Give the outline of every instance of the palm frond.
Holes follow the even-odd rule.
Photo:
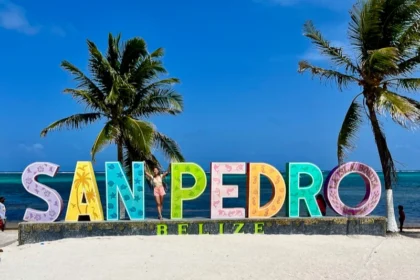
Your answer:
[[[155,132],[154,137],[154,141],[156,146],[161,150],[168,161],[173,162],[184,162],[185,160],[183,156],[177,143],[172,139],[159,132]]]
[[[416,93],[419,89],[420,91],[420,78],[398,78],[389,80],[383,82],[383,84],[390,84],[395,86],[397,90],[398,89],[401,88],[405,90],[410,92],[415,91]]]
[[[41,137],[43,137],[47,135],[47,133],[65,128],[70,129],[77,129],[94,122],[100,119],[101,117],[101,113],[85,113],[83,114],[76,114],[66,118],[57,121],[51,124],[47,127],[43,129],[41,133]]]
[[[358,68],[353,63],[349,57],[343,53],[342,48],[336,47],[331,46],[330,42],[324,39],[324,38],[319,30],[317,30],[311,21],[307,21],[304,26],[304,36],[308,37],[317,48],[318,48],[322,55],[329,57],[335,64],[341,66],[345,66],[346,71],[350,71],[353,74],[358,72]]]
[[[92,161],[95,162],[95,158],[96,154],[102,150],[108,145],[115,141],[116,138],[117,140],[118,134],[118,129],[115,128],[112,122],[107,122],[103,128],[98,135],[91,149],[91,153]]]
[[[108,37],[108,41],[107,60],[113,69],[120,69],[120,60],[119,62],[120,56],[120,52],[119,48],[121,36],[121,34],[119,34],[115,37],[110,33],[109,33]]]
[[[151,115],[162,114],[168,114],[175,115],[181,113],[183,110],[183,97],[175,91],[170,88],[165,89],[156,89],[151,91],[145,97],[140,94],[137,95],[133,105],[128,109],[127,113],[131,114],[137,117],[150,117]]]
[[[61,67],[68,71],[69,72],[74,76],[74,78],[78,83],[77,88],[89,91],[90,95],[95,99],[100,100],[104,100],[105,96],[104,94],[99,87],[80,70],[72,64],[69,62],[64,60],[61,64]]]
[[[362,123],[363,119],[363,108],[361,104],[357,101],[356,97],[351,104],[347,112],[341,127],[338,138],[337,147],[338,145],[337,151],[337,155],[339,163],[342,164],[347,154],[353,150],[356,147],[355,142],[358,131]]]
[[[150,54],[151,57],[154,58],[160,58],[164,56],[164,52],[165,53],[163,48],[159,48],[157,49]]]
[[[367,62],[364,67],[366,73],[374,72],[385,73],[385,74],[396,70],[398,69],[398,62],[400,61],[399,50],[395,47],[384,47],[384,48],[373,50],[368,51]]]
[[[341,90],[347,86],[350,82],[359,82],[359,81],[356,77],[349,75],[344,74],[337,71],[324,69],[322,68],[313,66],[306,61],[300,61],[299,63],[299,67],[298,72],[301,73],[308,71],[313,75],[311,76],[317,76],[322,80],[331,81],[335,82],[338,86],[340,90]]]
[[[120,75],[124,75],[133,72],[136,65],[140,61],[147,56],[147,49],[146,42],[141,38],[132,38],[125,43],[122,51],[122,55],[120,71]]]
[[[121,134],[122,138],[127,140],[127,142],[131,144],[131,146],[141,152],[143,152],[146,154],[150,153],[150,148],[153,144],[154,128],[151,124],[147,122],[134,119],[130,117],[124,117],[121,121],[122,125],[121,130]]]
[[[359,50],[359,58],[365,60],[368,56],[368,51],[382,48],[382,46],[378,45],[382,40],[383,34],[381,23],[381,18],[383,11],[383,0],[370,0],[368,1],[358,1],[350,12],[349,36],[351,44]]]
[[[108,111],[106,106],[100,101],[104,101],[102,100],[98,100],[94,95],[93,96],[91,91],[87,90],[77,89],[73,89],[67,88],[62,92],[71,94],[74,99],[79,103],[80,103],[84,105],[88,108],[96,110],[100,110],[104,112]]]
[[[418,126],[420,118],[420,103],[412,99],[402,96],[390,91],[386,90],[382,90],[378,98],[375,103],[375,109],[381,114],[389,113],[393,121],[406,128],[412,128]]]

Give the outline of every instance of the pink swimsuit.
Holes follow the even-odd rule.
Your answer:
[[[153,177],[154,191],[154,196],[164,196],[166,193],[163,186],[162,179],[162,175],[157,175],[159,176]]]

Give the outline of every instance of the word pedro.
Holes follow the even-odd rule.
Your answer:
[[[324,184],[322,171],[315,165],[311,163],[287,163],[286,181],[277,169],[267,163],[211,163],[210,186],[211,190],[210,209],[212,219],[269,218],[277,214],[285,203],[287,217],[300,217],[300,201],[303,201],[310,217],[321,217],[321,213],[315,198],[324,185],[324,195],[328,205],[337,213],[342,216],[366,216],[374,210],[380,200],[381,192],[381,183],[375,171],[368,166],[357,162],[351,162],[338,166],[331,171]],[[111,221],[119,220],[119,202],[123,204],[131,220],[145,220],[145,171],[143,162],[132,162],[132,182],[130,183],[119,162],[106,162],[106,220]],[[77,162],[65,218],[66,221],[79,221],[79,216],[88,216],[91,221],[101,221],[105,219],[93,168],[91,162]],[[64,207],[63,201],[59,193],[50,187],[37,182],[37,176],[42,175],[54,177],[60,167],[56,164],[43,162],[38,162],[30,165],[25,169],[22,175],[22,183],[27,191],[45,201],[48,205],[48,211],[41,211],[29,208],[25,212],[23,220],[34,222],[53,222],[58,218]],[[202,195],[207,185],[207,179],[205,171],[198,165],[194,163],[172,163],[171,168],[171,219],[183,219],[183,201],[194,200]],[[366,193],[362,201],[355,207],[349,207],[341,201],[338,190],[341,180],[350,173],[357,173],[364,179],[366,186]],[[229,174],[247,174],[247,202],[244,208],[223,208],[223,199],[238,198],[238,185],[223,185],[223,176]],[[268,178],[272,187],[272,195],[270,201],[262,206],[260,202],[260,179],[262,175]],[[185,173],[191,175],[195,181],[193,186],[184,186],[182,178]],[[302,174],[310,175],[311,181],[310,185],[302,186],[300,180]]]

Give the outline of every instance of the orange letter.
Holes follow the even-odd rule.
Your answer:
[[[248,184],[247,196],[248,196],[247,202],[248,218],[259,218],[263,217],[268,218],[273,216],[279,212],[285,201],[286,193],[286,187],[282,174],[274,167],[264,163],[249,163],[247,168]],[[260,204],[260,175],[264,175],[270,180],[272,187],[272,195],[270,201],[265,205],[261,207]]]

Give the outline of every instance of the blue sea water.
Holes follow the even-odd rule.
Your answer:
[[[25,209],[29,207],[39,210],[46,210],[47,206],[45,202],[29,193],[25,190],[21,182],[21,173],[0,173],[0,196],[6,197],[7,216],[9,221],[22,221]],[[404,206],[407,224],[420,224],[420,172],[398,172],[398,183],[394,189],[394,200],[395,206],[400,204]],[[350,206],[355,206],[363,199],[365,192],[365,187],[362,178],[356,174],[351,174],[344,178],[340,185],[339,191],[342,201]],[[64,218],[73,178],[73,173],[59,173],[53,178],[46,176],[39,176],[38,180],[42,183],[58,191],[64,200],[65,206],[59,219],[64,220]],[[208,185],[204,193],[196,200],[184,202],[184,218],[201,217],[208,218],[210,215],[210,187]],[[239,198],[234,198],[224,199],[224,207],[245,207],[246,191],[246,175],[225,175],[223,181],[225,185],[239,185]],[[146,218],[157,218],[157,213],[152,190],[147,189],[146,194]],[[271,193],[271,185],[265,177],[261,177],[261,205],[265,204],[270,199]],[[96,177],[101,198],[102,205],[105,205],[105,173],[96,173]],[[385,216],[385,190],[383,190],[381,200],[376,208],[371,215],[378,215]],[[169,218],[170,200],[170,190],[164,201],[164,217]],[[188,187],[194,185],[194,178],[184,174],[183,181],[184,186]],[[306,215],[306,211],[303,203],[301,203],[301,216]],[[302,177],[302,185],[309,184],[309,178]],[[276,216],[285,216],[285,208],[284,206]],[[335,215],[331,209],[327,209],[327,215]],[[170,185],[170,176],[164,180]],[[324,172],[324,178],[327,178],[329,172]],[[211,182],[209,178],[210,174],[207,174],[208,182]],[[382,174],[378,173],[381,179],[382,181]]]

